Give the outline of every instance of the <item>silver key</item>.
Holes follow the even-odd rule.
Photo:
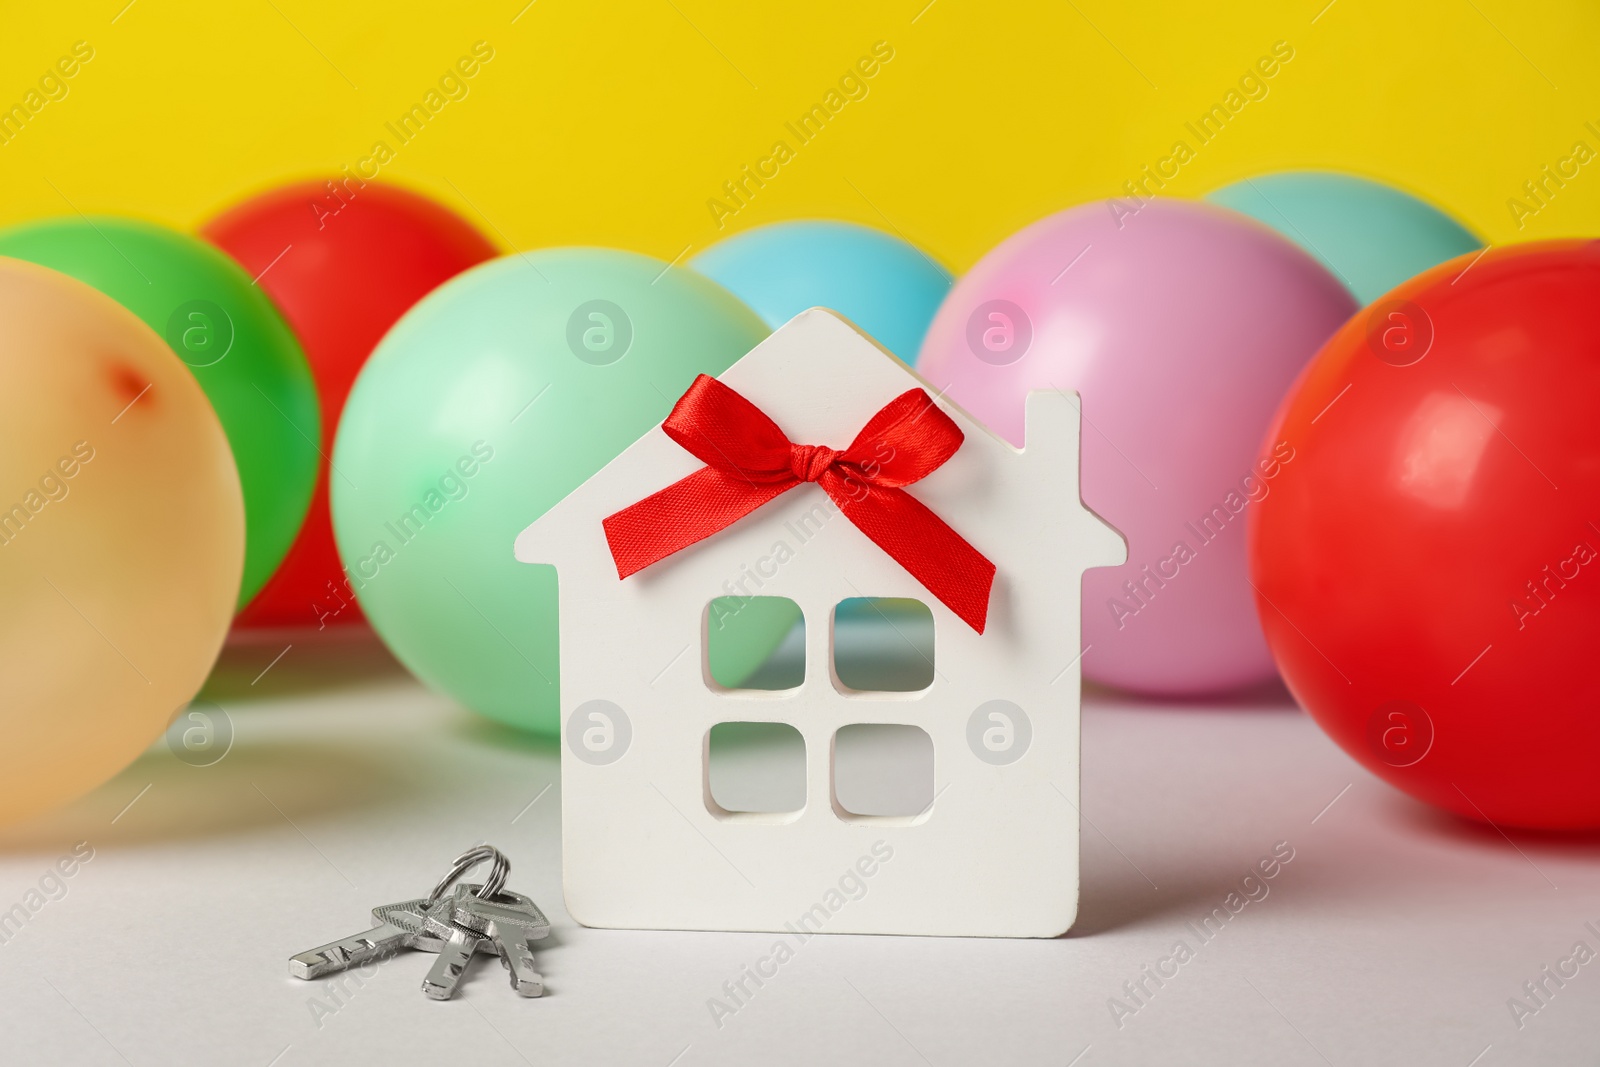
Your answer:
[[[408,947],[429,952],[438,952],[453,933],[452,912],[453,898],[430,901],[426,897],[373,909],[374,921],[388,923],[413,932],[412,941]],[[491,953],[495,951],[492,944],[486,941],[478,946],[478,952]]]
[[[441,1000],[450,999],[455,993],[461,979],[479,946],[487,941],[482,934],[457,925],[447,940],[442,943],[436,959],[422,983],[422,990],[430,999]]]
[[[392,922],[378,914],[389,908],[399,908],[410,902],[374,909],[375,926],[365,932],[300,953],[289,960],[289,972],[291,976],[307,980],[348,969],[374,959],[392,955],[405,948],[414,947],[415,930]]]
[[[342,970],[409,948],[439,953],[422,987],[430,998],[444,1000],[453,996],[474,955],[480,952],[499,954],[511,973],[512,985],[523,997],[542,995],[542,979],[535,969],[530,943],[549,934],[549,922],[530,898],[503,890],[510,862],[494,847],[482,844],[463,853],[429,896],[377,907],[372,912],[375,925],[370,930],[293,956],[289,963],[290,975],[307,980]],[[460,885],[448,897],[444,894],[466,871],[485,860],[494,863],[485,885]]]
[[[421,985],[426,996],[439,1001],[452,998],[477,951],[498,952],[510,972],[512,986],[521,996],[534,997],[542,995],[544,983],[535,966],[528,940],[548,935],[549,923],[531,899],[523,895],[503,891],[488,900],[480,897],[483,885],[460,885],[425,916],[423,928],[435,937],[444,935],[438,949],[439,955]]]
[[[503,891],[491,898],[480,897],[475,886],[461,886],[455,892],[453,919],[458,924],[487,936],[508,970],[512,987],[523,997],[537,997],[543,994],[543,982],[533,955],[531,942],[542,939],[549,934],[549,922],[534,902],[523,894]]]

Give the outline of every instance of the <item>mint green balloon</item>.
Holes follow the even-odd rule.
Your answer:
[[[665,417],[698,373],[719,374],[769,333],[755,313],[710,279],[641,255],[605,249],[565,248],[508,256],[479,265],[449,281],[410,310],[378,345],[354,385],[340,420],[332,459],[331,504],[336,540],[356,595],[373,626],[398,658],[424,681],[491,719],[552,736],[559,734],[557,582],[553,568],[517,563],[512,554],[516,535]],[[748,675],[781,640],[790,620],[780,613],[729,653],[739,661],[714,667],[719,678]],[[632,650],[619,647],[602,650],[625,664]]]
[[[1284,172],[1243,180],[1209,193],[1204,199],[1256,218],[1301,246],[1339,277],[1362,305],[1369,304],[1402,282],[1442,262],[1482,247],[1483,241],[1442,210],[1382,183],[1349,175],[1324,172]]]

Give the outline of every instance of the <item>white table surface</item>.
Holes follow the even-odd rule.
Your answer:
[[[1583,941],[1599,952],[1600,837],[1552,839],[1473,826],[1415,805],[1354,765],[1277,691],[1247,702],[1173,707],[1088,695],[1083,722],[1083,898],[1077,929],[1053,942],[816,936],[718,1027],[707,1003],[769,948],[773,935],[596,931],[575,926],[560,901],[557,749],[485,722],[416,684],[370,640],[302,638],[255,683],[282,644],[231,647],[205,693],[228,713],[236,734],[231,750],[211,767],[185,765],[161,742],[116,779],[70,807],[0,832],[0,910],[12,906],[79,840],[95,853],[0,951],[0,1062],[11,1064],[639,1064],[656,1067],[708,1064],[1426,1064],[1589,1063],[1600,1053],[1600,961],[1585,965],[1519,1028],[1506,1002]],[[362,928],[371,905],[423,894],[452,855],[485,838],[511,855],[514,884],[543,904],[555,927],[539,956],[549,993],[536,1001],[515,997],[498,962],[484,956],[454,1002],[431,1003],[417,989],[431,956],[403,952],[334,1004],[325,985],[287,977],[287,956]],[[1280,840],[1295,857],[1210,943],[1192,930]],[[1194,954],[1119,1027],[1107,1003],[1182,938]]]

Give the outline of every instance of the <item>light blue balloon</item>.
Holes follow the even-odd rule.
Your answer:
[[[774,330],[808,307],[824,306],[841,313],[907,364],[913,364],[932,318],[951,285],[952,275],[920,250],[905,241],[871,228],[842,221],[788,221],[759,227],[724,239],[692,259],[689,265],[741,298]]]
[[[1258,219],[1300,245],[1337,275],[1364,306],[1408,279],[1442,262],[1483,247],[1482,240],[1440,209],[1380,182],[1343,174],[1320,172],[1284,172],[1244,180],[1211,192],[1204,199]]]
[[[692,259],[689,265],[739,297],[774,330],[805,309],[822,305],[845,316],[908,365],[914,363],[926,331],[952,283],[952,275],[914,245],[870,227],[837,221],[803,220],[768,224],[726,238]],[[765,668],[779,674],[804,670],[804,642],[792,640],[775,651]],[[840,621],[887,628],[885,612],[848,604],[838,607]],[[803,623],[797,622],[791,636],[803,635]],[[867,670],[882,666],[868,663]]]

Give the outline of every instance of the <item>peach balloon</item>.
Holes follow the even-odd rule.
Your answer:
[[[161,338],[124,307],[79,281],[33,264],[0,257],[0,687],[0,822],[8,822],[78,797],[116,775],[152,743],[197,692],[220,649],[232,616],[243,567],[244,517],[239,477],[219,421],[192,375]]]

